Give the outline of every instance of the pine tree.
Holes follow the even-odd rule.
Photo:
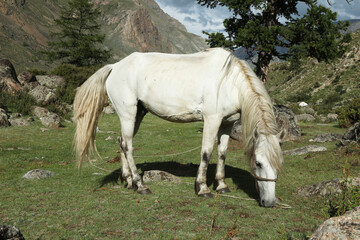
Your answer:
[[[301,43],[302,39],[296,39],[298,28],[289,26],[290,21],[294,27],[298,23],[297,27],[303,27],[307,19],[300,21],[297,5],[301,2],[307,5],[310,9],[317,6],[317,0],[289,0],[287,1],[279,0],[196,0],[200,5],[214,8],[218,5],[227,7],[234,13],[232,17],[224,20],[225,30],[229,36],[225,37],[222,33],[215,33],[208,34],[209,39],[207,40],[211,46],[218,46],[234,48],[241,47],[246,48],[250,59],[256,54],[258,55],[257,61],[253,62],[256,67],[255,72],[265,84],[266,78],[269,68],[269,64],[273,57],[277,57],[281,59],[285,59],[289,57],[289,53],[279,53],[278,47],[290,48]],[[321,35],[326,36],[330,31],[333,36],[340,36],[338,31],[346,29],[346,24],[336,25],[330,24]],[[335,39],[334,46],[342,39]],[[329,9],[325,14],[333,14]],[[313,32],[320,29],[314,26]],[[309,52],[301,51],[302,54],[306,53],[310,56]],[[327,50],[332,52],[332,49]]]
[[[51,32],[52,41],[48,42],[50,48],[47,54],[50,60],[60,60],[64,63],[73,64],[77,66],[90,66],[96,64],[100,64],[108,60],[110,56],[110,50],[103,49],[102,44],[106,35],[100,34],[100,24],[97,22],[100,16],[100,12],[90,0],[69,0],[68,5],[61,10],[60,17],[55,20],[55,24],[58,28],[59,32]]]

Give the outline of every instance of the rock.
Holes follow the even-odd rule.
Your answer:
[[[40,85],[38,85],[29,92],[29,94],[35,98],[36,102],[42,104],[46,104],[56,99],[57,98],[55,94],[50,88]]]
[[[345,240],[352,239],[357,240],[355,239],[360,239],[360,206],[358,206],[352,210],[347,212],[343,215],[338,217],[334,217],[327,220],[321,225],[317,228],[315,232],[310,236],[310,240],[321,240],[336,239],[340,240],[344,239]]]
[[[340,141],[340,142],[336,145],[340,147],[345,146],[351,144],[360,144],[360,122],[358,122],[354,124],[354,125],[347,129],[347,130]]]
[[[305,107],[309,105],[305,102],[300,102],[299,105],[301,107]]]
[[[45,116],[40,118],[39,118],[41,122],[45,127],[52,128],[58,128],[64,126],[61,123],[61,119],[57,114],[50,112]]]
[[[36,79],[40,84],[41,85],[49,88],[54,90],[61,86],[65,85],[66,83],[66,82],[65,78],[60,76],[54,75],[38,75],[37,74]]]
[[[301,136],[301,130],[298,125],[296,120],[295,115],[292,111],[292,110],[285,106],[281,105],[274,105],[274,108],[273,108],[277,123],[280,131],[285,130],[285,135],[282,139],[282,141],[293,140]],[[231,138],[236,139],[234,140],[242,141],[242,137],[241,136],[242,132],[241,127],[241,121],[239,120],[235,122],[230,134]]]
[[[284,129],[286,134],[282,140],[284,141],[289,140],[294,140],[299,137],[301,136],[301,130],[297,122],[295,115],[291,109],[283,105],[274,105],[274,111],[279,130],[281,131]]]
[[[333,122],[338,121],[338,114],[330,113],[327,115],[327,118],[328,122]]]
[[[0,239],[3,240],[25,240],[25,239],[19,229],[14,226],[6,225],[0,225]]]
[[[0,127],[9,127],[10,125],[9,120],[8,122],[8,117],[5,110],[0,108]]]
[[[236,140],[241,142],[242,140],[242,135],[241,120],[237,120],[234,124],[230,134],[230,137]]]
[[[322,146],[313,145],[309,145],[309,146],[302,147],[300,148],[295,148],[297,149],[283,151],[283,154],[286,155],[301,155],[305,154],[309,152],[316,152],[325,151],[328,149]]]
[[[0,91],[5,91],[12,94],[23,90],[16,76],[16,73],[14,68],[11,62],[7,59],[1,59],[0,62]]]
[[[32,112],[35,116],[39,118],[41,122],[45,127],[54,128],[58,128],[63,126],[61,123],[61,118],[56,114],[51,112],[45,108],[36,106],[33,106],[32,108]]]
[[[319,142],[321,143],[326,142],[330,142],[339,140],[342,136],[340,134],[332,133],[327,133],[323,134],[319,134],[317,135],[312,139],[309,141],[315,142]]]
[[[18,81],[20,82],[22,86],[29,89],[30,90],[34,89],[36,86],[40,85],[36,80],[35,76],[30,72],[28,71],[26,71],[22,73],[18,76]]]
[[[47,170],[35,169],[26,173],[23,177],[23,178],[30,179],[38,179],[51,177],[55,176],[55,173]]]
[[[317,114],[314,109],[308,106],[306,107],[304,107],[300,108],[300,112],[303,113],[309,114],[315,117]]]
[[[116,138],[114,136],[109,136],[105,139],[106,141],[113,140]]]
[[[174,175],[164,171],[156,170],[151,170],[149,171],[145,171],[143,175],[143,180],[145,183],[148,182],[157,182],[162,181],[174,183],[179,184],[182,182],[180,178]]]
[[[334,179],[315,184],[302,187],[297,190],[297,194],[304,197],[325,196],[332,195],[336,195],[340,194],[342,190],[340,182],[341,184],[342,179]],[[351,185],[354,186],[360,186],[360,177],[355,177],[351,179]]]
[[[32,113],[33,114],[37,117],[39,118],[44,117],[50,112],[50,111],[45,108],[37,106],[33,106],[31,109]]]
[[[11,125],[12,126],[29,126],[30,124],[30,123],[27,119],[21,118],[11,118],[10,117],[9,122]]]
[[[103,111],[105,114],[114,114],[115,112],[114,108],[110,105],[108,106],[106,106]]]
[[[296,115],[296,117],[298,121],[309,122],[315,121],[315,117],[309,114],[305,114],[307,113],[303,114]]]

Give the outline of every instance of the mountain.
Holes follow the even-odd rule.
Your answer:
[[[270,95],[277,104],[284,104],[290,107],[296,112],[299,108],[298,103],[302,101],[306,102],[320,114],[334,113],[336,109],[343,105],[360,96],[360,29],[356,32],[352,33],[352,41],[350,42],[348,50],[343,57],[328,63],[324,62],[318,62],[316,59],[308,58],[301,62],[300,64],[294,65],[287,61],[281,62],[275,62],[270,65],[268,80],[266,86],[268,88]]]
[[[104,45],[112,50],[113,58],[109,62],[115,62],[135,51],[147,52],[152,51],[175,53],[190,53],[200,51],[208,47],[203,38],[187,32],[186,28],[178,21],[161,10],[157,3],[153,0],[94,0],[94,2],[101,12],[101,17],[102,33],[106,35]],[[54,24],[54,19],[58,18],[62,7],[66,6],[68,0],[0,0],[0,58],[7,58],[14,64],[18,71],[22,71],[28,68],[35,68],[46,69],[50,68],[54,65],[46,61],[42,51],[46,50],[49,39],[49,32],[57,30]]]

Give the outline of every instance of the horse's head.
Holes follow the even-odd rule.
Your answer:
[[[277,137],[274,135],[264,135],[260,134],[257,139],[254,150],[251,160],[251,166],[254,177],[255,178],[256,186],[260,196],[260,205],[264,207],[271,207],[275,206],[276,202],[275,187],[277,179],[278,173],[282,165],[283,160],[282,158],[281,149]]]

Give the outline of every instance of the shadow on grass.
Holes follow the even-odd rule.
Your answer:
[[[137,168],[142,170],[142,172],[152,170],[159,170],[167,172],[179,177],[194,177],[194,183],[199,165],[190,163],[191,164],[183,164],[172,161],[168,162],[161,162],[143,163],[137,164]],[[233,167],[226,165],[225,167],[226,179],[231,178],[238,190],[242,190],[251,198],[256,199],[258,198],[258,194],[255,187],[255,181],[253,177],[249,172],[242,169]],[[107,184],[115,184],[119,182],[120,179],[122,183],[123,181],[121,174],[121,169],[118,169],[102,178],[99,188],[100,188]],[[209,164],[207,174],[207,184],[210,188],[212,185],[215,190],[215,180],[216,164]]]

